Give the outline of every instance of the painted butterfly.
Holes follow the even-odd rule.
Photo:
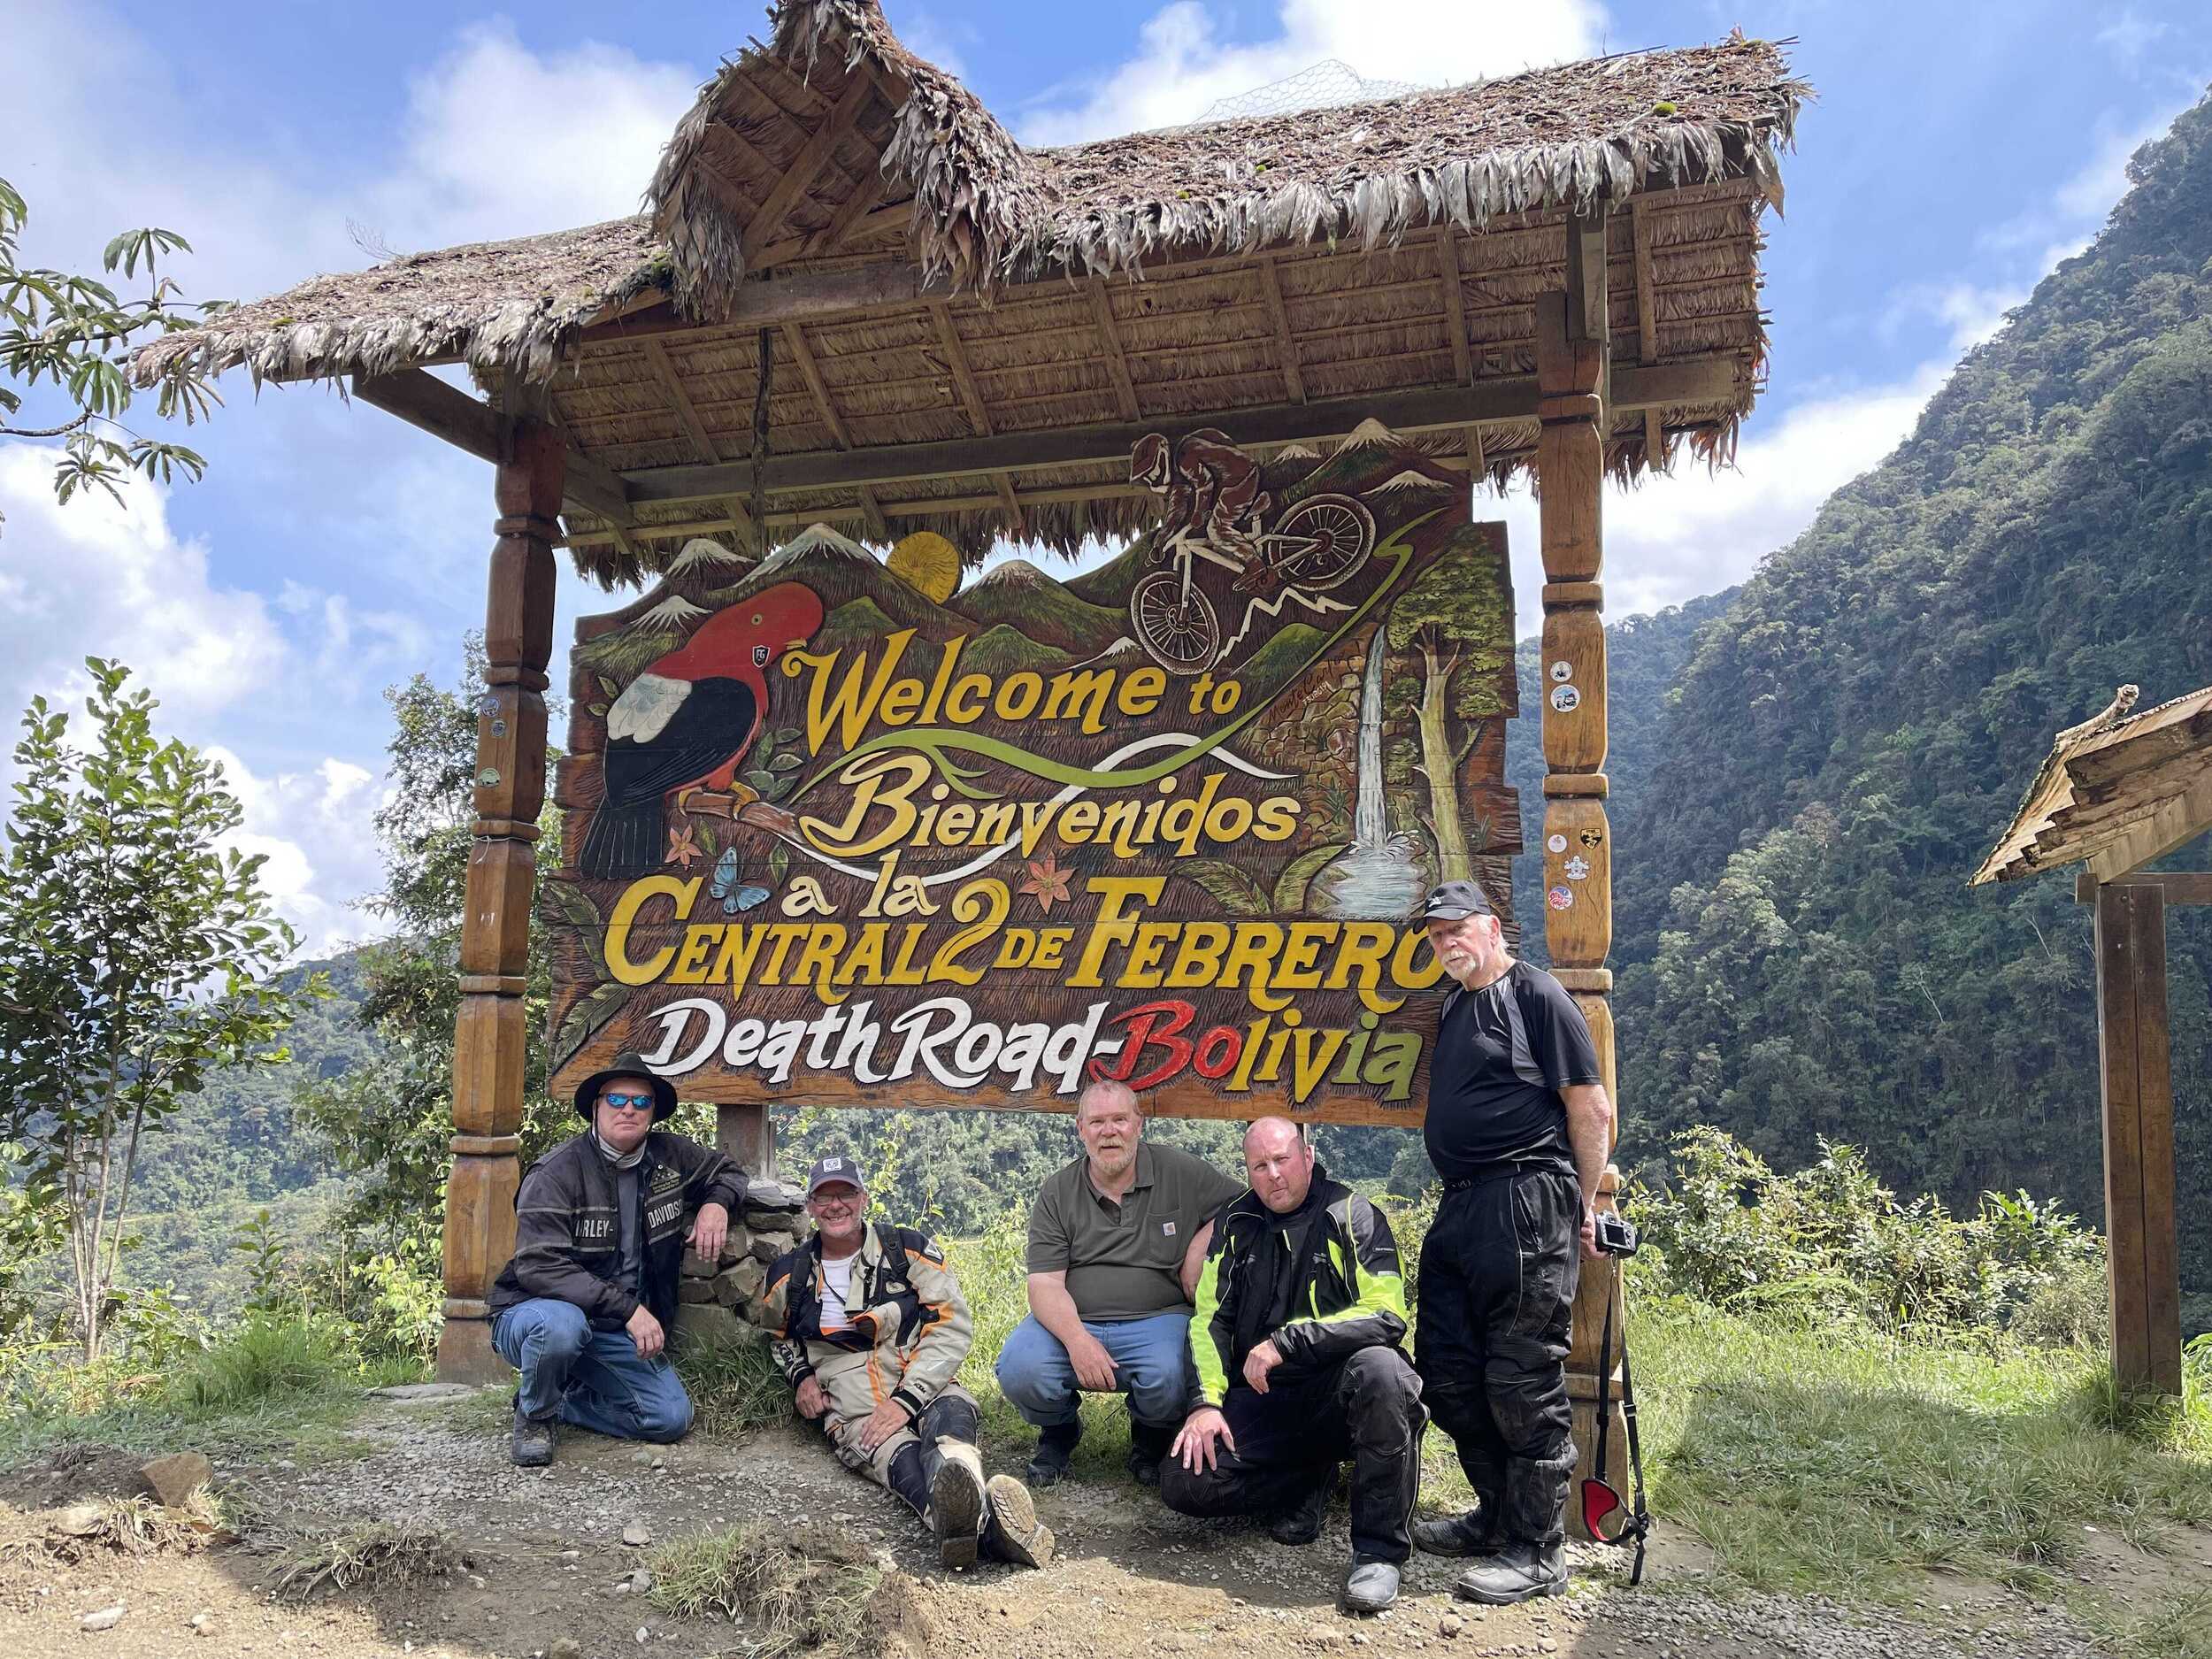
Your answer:
[[[769,889],[759,886],[741,884],[736,847],[733,845],[723,851],[717,862],[710,887],[710,897],[720,901],[725,915],[734,915],[758,906],[770,896]]]

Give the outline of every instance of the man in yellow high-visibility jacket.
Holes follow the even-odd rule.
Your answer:
[[[1244,1143],[1250,1188],[1220,1213],[1197,1287],[1190,1334],[1200,1394],[1162,1469],[1161,1496],[1173,1509],[1190,1515],[1271,1514],[1271,1536],[1294,1546],[1317,1540],[1339,1463],[1351,1460],[1351,1558],[1340,1599],[1348,1611],[1380,1612],[1396,1599],[1400,1566],[1410,1555],[1409,1523],[1418,1489],[1420,1442],[1425,1422],[1420,1380],[1401,1347],[1409,1328],[1397,1248],[1386,1221],[1367,1201],[1327,1177],[1296,1124],[1268,1117],[1253,1124]]]

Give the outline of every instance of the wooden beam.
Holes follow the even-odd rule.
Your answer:
[[[783,325],[783,335],[825,424],[837,449],[849,450],[853,447],[849,434],[835,405],[800,324],[794,322]]]
[[[1474,375],[1462,278],[1454,228],[1448,224],[1440,229],[1436,239],[1443,287],[1444,313],[1453,357],[1455,380],[1465,385]]]
[[[645,353],[651,368],[670,399],[688,439],[703,462],[713,465],[722,458],[714,440],[699,416],[662,341],[655,339],[645,342]],[[742,501],[732,494],[722,503],[731,516],[741,537],[749,544],[753,540],[750,516]]]
[[[1001,503],[1005,511],[1010,533],[1018,536],[1023,533],[1025,523],[1022,506],[1014,488],[1010,475],[1003,472],[992,474]]]
[[[795,322],[784,325],[784,337],[833,441],[840,449],[849,450],[853,447],[849,432],[837,409],[817,360],[805,338],[803,326]],[[864,484],[855,487],[859,506],[873,536],[879,541],[888,540],[888,528],[872,491]]]
[[[506,418],[495,409],[423,370],[412,369],[377,377],[352,376],[349,395],[380,409],[485,461],[499,466],[508,461],[511,446]],[[626,528],[634,517],[620,476],[601,464],[588,459],[570,445],[564,467],[564,500]]]
[[[1273,326],[1279,364],[1290,403],[1303,404],[1307,400],[1295,339],[1293,334],[1279,285],[1275,259],[1271,257],[1257,260],[1257,275]]]
[[[2167,907],[2212,905],[2212,872],[2138,872],[2122,877],[2114,885],[2157,887]],[[2078,902],[2095,903],[2099,890],[2105,885],[2085,871],[2077,873],[2075,899]]]
[[[1569,218],[1566,227],[1567,250],[1568,337],[1572,340],[1604,342],[1609,338],[1609,314],[1607,301],[1607,261],[1605,220],[1602,207],[1594,211]]]
[[[1140,484],[1115,483],[1037,488],[1017,492],[1017,504],[1024,509],[1052,503],[1087,502],[1121,498],[1152,500],[1151,493]],[[879,500],[879,511],[901,518],[953,512],[985,512],[1005,508],[1003,497],[995,494]],[[767,518],[772,528],[865,518],[865,510],[856,503],[771,511]],[[710,534],[731,527],[726,517],[701,518],[642,526],[643,533],[663,538]],[[606,545],[612,538],[604,532],[590,531],[563,538],[557,545],[583,547]],[[1448,465],[1454,457],[1440,457]]]
[[[2163,905],[2156,887],[2122,883],[2103,886],[2097,898],[2095,931],[2108,1266],[2115,1379],[2122,1390],[2179,1395],[2182,1391],[2170,1039]]]
[[[2147,815],[2143,820],[2097,851],[2087,860],[2090,872],[2099,881],[2108,883],[2175,849],[2212,827],[2212,775],[2208,775],[2189,790],[2171,797]]]
[[[1658,361],[1657,325],[1652,254],[1652,211],[1648,199],[1640,196],[1632,198],[1631,205],[1640,361],[1648,365]]]
[[[1138,440],[1154,429],[1174,436],[1206,425],[1225,427],[1248,446],[1307,442],[1346,436],[1365,419],[1405,434],[1461,428],[1472,422],[1525,422],[1537,418],[1537,378],[1532,375],[1486,379],[1471,387],[1444,387],[1294,404],[1259,405],[1166,419],[1025,432],[919,443],[795,454],[777,457],[772,468],[772,488],[783,490],[910,481],[1125,460]],[[1738,365],[1732,355],[1683,360],[1655,368],[1624,368],[1613,373],[1614,408],[1722,403],[1733,396]],[[741,462],[716,466],[646,469],[620,474],[634,503],[708,501],[746,485],[751,474]]]
[[[749,267],[830,158],[837,143],[853,130],[877,89],[871,73],[856,69],[843,95],[787,166],[780,180],[742,230],[742,244],[745,264]]]
[[[913,203],[910,197],[894,204],[872,207],[855,222],[841,228],[833,242],[828,237],[833,226],[826,226],[822,231],[781,238],[762,249],[756,261],[755,269],[764,269],[795,258],[833,251],[834,247],[872,236],[887,228],[905,224],[910,218]]]
[[[888,184],[879,168],[874,175],[863,178],[847,201],[838,207],[819,232],[806,240],[807,253],[824,253],[834,250],[854,227],[879,204]]]
[[[1471,484],[1479,488],[1486,480],[1486,467],[1483,439],[1479,426],[1471,423],[1465,428],[1466,457]]]
[[[1663,468],[1665,462],[1665,446],[1663,415],[1657,408],[1647,408],[1643,412],[1644,436],[1646,448],[1647,465],[1655,469]]]
[[[936,299],[929,303],[939,341],[949,371],[976,435],[987,438],[994,434],[988,413],[950,315],[949,302]]]
[[[1132,422],[1142,419],[1141,410],[1135,392],[1125,352],[1118,333],[1105,279],[1094,276],[1088,281],[1094,314],[1101,340],[1102,350],[1112,376],[1124,419]]]

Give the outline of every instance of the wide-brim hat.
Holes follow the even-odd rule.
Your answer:
[[[610,1066],[585,1079],[576,1089],[575,1099],[578,1112],[588,1122],[595,1120],[598,1093],[610,1079],[625,1077],[636,1078],[650,1083],[656,1102],[652,1120],[656,1125],[675,1113],[678,1102],[673,1086],[650,1068],[639,1054],[634,1051],[618,1054]]]

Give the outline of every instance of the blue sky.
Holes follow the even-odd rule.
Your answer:
[[[1949,368],[2055,264],[2087,242],[2124,190],[2125,157],[2200,95],[2212,73],[2212,25],[2200,4],[1591,4],[1589,0],[1211,0],[1047,7],[1003,0],[887,1],[890,20],[911,46],[959,73],[1025,142],[1064,142],[1194,119],[1210,104],[1336,58],[1368,77],[1435,84],[1601,52],[1709,41],[1729,30],[1796,39],[1794,65],[1818,88],[1786,166],[1788,216],[1768,223],[1765,299],[1774,319],[1770,383],[1732,472],[1657,480],[1609,503],[1608,591],[1616,611],[1650,609],[1731,584],[1805,525],[1826,493],[1887,453]],[[413,250],[562,227],[633,211],[668,128],[718,58],[765,25],[755,8],[672,3],[622,12],[555,1],[511,11],[398,1],[376,7],[10,1],[0,169],[31,202],[30,259],[87,268],[116,229],[153,222],[182,231],[197,250],[176,270],[191,293],[246,298],[373,260],[363,247]],[[373,927],[351,902],[377,880],[370,817],[382,792],[383,687],[419,669],[451,680],[463,633],[479,622],[491,513],[487,468],[320,388],[253,389],[234,374],[213,425],[193,435],[211,469],[198,487],[132,490],[128,509],[50,503],[45,455],[0,438],[0,710],[81,690],[85,654],[120,656],[164,698],[171,730],[223,749],[272,886],[316,949]],[[1511,523],[1526,627],[1533,615],[1533,511],[1517,498],[1485,508]],[[570,577],[556,644],[598,595]]]

